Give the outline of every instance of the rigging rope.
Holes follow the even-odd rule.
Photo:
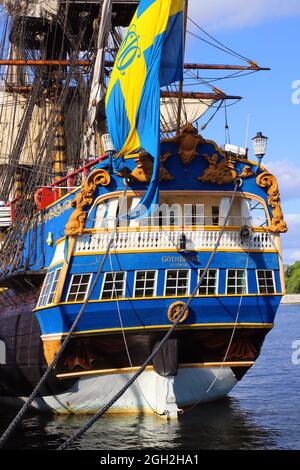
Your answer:
[[[243,297],[241,294],[236,315],[234,325],[229,341],[225,354],[223,358],[222,363],[219,367],[218,371],[215,377],[210,385],[205,392],[207,394],[210,392],[219,378],[220,374],[224,367],[233,341],[239,320],[241,307],[242,305]],[[191,411],[198,405],[202,402],[202,399],[196,402],[191,406],[183,411],[184,414]],[[245,269],[248,270],[250,252],[248,250],[246,257],[246,262]]]
[[[123,340],[126,351],[127,356],[131,369],[133,365],[130,353],[124,328],[124,326],[120,308],[118,296],[116,294],[116,299],[115,297],[116,302],[118,315],[122,333]],[[137,384],[141,394],[146,402],[153,412],[155,414],[159,416],[163,416],[167,413],[164,412],[162,413],[157,412],[152,406],[148,400],[143,392],[138,380],[137,379]],[[111,272],[115,272],[113,270],[112,260],[111,257],[111,253],[109,253],[109,257]]]
[[[38,395],[41,388],[57,365],[71,338],[77,326],[83,315],[93,292],[102,272],[106,260],[112,245],[114,241],[117,227],[117,218],[114,229],[108,243],[107,248],[93,282],[88,292],[87,296],[66,337],[62,344],[60,349],[54,359],[41,378],[26,402],[17,415],[3,434],[0,439],[0,448],[4,446],[9,437],[16,427],[21,421],[24,415],[29,409],[32,403]],[[127,186],[124,191],[123,196],[126,194]]]
[[[231,210],[236,194],[237,190],[242,184],[242,180],[238,177],[235,182],[232,196],[230,202],[229,208],[214,248],[205,267],[197,285],[186,303],[182,307],[180,314],[172,326],[160,342],[155,348],[147,359],[139,369],[114,397],[103,407],[83,426],[60,446],[59,445],[58,450],[63,450],[70,446],[71,444],[81,436],[97,422],[117,401],[139,377],[157,354],[172,334],[182,319],[186,311],[197,294],[200,287],[204,279],[213,260],[219,246],[230,216]]]
[[[201,27],[190,17],[188,17],[189,21],[195,26],[202,32],[211,39],[217,44],[222,47],[219,47],[212,43],[192,33],[189,33],[196,37],[214,47],[223,51],[224,52],[228,53],[228,54],[239,58],[247,62],[248,63],[252,63],[254,62],[237,52],[227,46],[219,41],[211,35],[208,33]]]

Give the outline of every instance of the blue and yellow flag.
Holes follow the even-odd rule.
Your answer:
[[[160,117],[160,87],[183,79],[183,0],[141,0],[127,33],[117,55],[107,92],[106,101],[106,110],[109,132],[118,156],[126,155],[141,147],[154,157],[153,177],[148,192],[148,201],[154,197],[154,190],[157,194],[159,167]]]

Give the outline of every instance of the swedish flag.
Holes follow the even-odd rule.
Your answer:
[[[107,91],[106,104],[106,110],[109,132],[118,156],[125,155],[141,147],[151,154],[155,160],[159,160],[160,122],[160,87],[181,80],[183,75],[183,0],[141,0],[127,33],[118,53]],[[158,177],[159,161],[154,169],[154,177]]]

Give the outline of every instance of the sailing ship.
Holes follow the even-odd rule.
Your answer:
[[[215,112],[230,100],[239,99],[211,86],[210,93],[188,91],[185,78],[201,80],[201,70],[260,71],[260,67],[252,60],[243,65],[225,66],[183,63],[183,56],[187,17],[187,2],[182,0],[16,1],[4,0],[2,9],[0,146],[1,150],[0,225],[1,248],[0,305],[0,403],[20,406],[32,392],[43,374],[56,358],[75,320],[79,319],[58,362],[33,403],[34,408],[59,413],[95,413],[115,395],[148,358],[173,325],[177,326],[141,375],[109,410],[116,413],[151,413],[172,417],[181,410],[226,396],[256,361],[267,333],[272,329],[277,309],[285,289],[280,237],[287,230],[280,204],[280,195],[276,178],[258,162],[251,160],[247,150],[228,144],[222,147],[198,133],[198,122],[206,112]],[[258,147],[264,146],[265,138],[260,133],[255,141]]]

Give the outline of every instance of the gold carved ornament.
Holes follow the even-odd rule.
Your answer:
[[[167,315],[168,319],[171,323],[175,323],[182,312],[183,308],[186,304],[185,303],[181,301],[177,301],[177,302],[172,303],[169,307]],[[188,308],[186,308],[180,322],[181,323],[183,322],[188,318],[189,312]]]
[[[179,146],[178,154],[180,158],[182,163],[186,166],[190,164],[198,154],[197,149],[198,145],[207,143],[206,142],[201,135],[199,135],[197,130],[192,124],[188,123],[183,127],[182,132],[173,138],[166,141],[173,142]]]
[[[93,202],[94,194],[98,186],[109,186],[111,179],[109,173],[102,169],[96,169],[89,175],[84,183],[80,192],[76,196],[71,206],[75,208],[69,219],[66,225],[65,232],[65,236],[75,236],[80,235],[83,233],[85,226],[87,214],[86,210]]]
[[[208,161],[208,168],[204,170],[204,174],[197,178],[200,181],[206,183],[216,184],[220,185],[227,184],[234,182],[238,178],[246,178],[252,176],[254,173],[251,167],[247,165],[245,166],[239,175],[235,168],[236,162],[235,160],[224,157],[219,161],[219,156],[216,152],[212,155],[203,155],[203,158]]]
[[[271,224],[268,228],[269,231],[275,233],[283,233],[287,232],[288,228],[286,223],[284,220],[283,213],[281,208],[280,199],[280,194],[276,177],[268,172],[264,172],[257,176],[256,181],[257,185],[267,190],[268,198],[268,203],[272,210],[272,219]]]
[[[143,183],[150,183],[153,170],[153,161],[146,155],[141,155],[135,159],[137,165],[134,169],[128,176],[133,178],[136,181]],[[171,181],[175,178],[168,172],[164,166],[164,164],[168,158],[173,154],[170,153],[166,153],[160,157],[160,173],[159,177],[160,181]]]

